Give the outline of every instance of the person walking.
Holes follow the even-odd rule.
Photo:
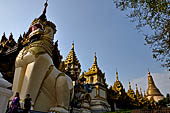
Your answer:
[[[20,99],[19,94],[17,91],[16,94],[14,98],[12,100],[11,107],[10,105],[10,110],[11,112],[9,113],[17,113],[18,108],[20,108],[20,101],[19,103]]]
[[[30,94],[27,94],[25,99],[24,100],[24,113],[28,113],[30,111],[31,107],[31,103],[32,99],[30,98]]]

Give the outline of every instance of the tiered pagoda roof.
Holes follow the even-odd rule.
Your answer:
[[[85,75],[88,76],[95,74],[100,74],[100,76],[104,77],[104,73],[102,73],[102,72],[98,66],[97,62],[97,58],[96,53],[95,51],[94,60],[91,68],[89,68],[88,72],[85,72]]]
[[[72,47],[71,50],[66,58],[64,62],[65,68],[65,73],[69,75],[73,81],[77,81],[79,77],[79,75],[81,71],[81,66],[74,50],[74,43],[72,43]]]
[[[119,81],[118,76],[118,72],[116,70],[116,81],[115,81],[112,89],[116,92],[120,92],[124,90],[122,83]]]
[[[106,84],[105,73],[102,72],[98,66],[97,62],[97,58],[96,53],[95,51],[94,60],[91,68],[89,68],[88,72],[84,72],[84,75],[83,75],[85,78],[97,75],[96,83],[103,83],[106,87]]]
[[[135,93],[133,89],[131,87],[131,82],[129,80],[129,88],[127,92],[127,94],[131,99],[135,100]]]
[[[66,58],[64,62],[66,63],[64,64],[71,64],[69,63],[79,64],[80,65],[79,61],[74,50],[74,43],[72,43],[72,47],[71,50]]]

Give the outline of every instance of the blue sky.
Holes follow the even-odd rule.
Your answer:
[[[87,71],[91,67],[93,62],[94,52],[98,53],[97,54],[98,65],[103,72],[105,72],[106,78],[109,85],[113,84],[115,80],[115,73],[117,68],[119,75],[119,79],[121,80],[125,87],[127,87],[128,81],[131,80],[142,77],[147,74],[148,67],[151,72],[158,73],[165,73],[167,69],[162,68],[160,64],[153,59],[152,56],[151,49],[147,46],[144,45],[144,36],[135,29],[135,24],[130,22],[126,15],[118,9],[116,9],[112,0],[49,0],[47,10],[47,19],[51,21],[56,24],[58,30],[55,36],[55,40],[59,40],[59,49],[62,55],[64,60],[69,52],[70,51],[73,40],[75,44],[75,50],[78,58],[81,64],[82,71]],[[2,36],[4,31],[8,37],[11,31],[17,41],[19,35],[27,31],[33,19],[39,17],[43,10],[45,0],[0,0],[0,36]]]

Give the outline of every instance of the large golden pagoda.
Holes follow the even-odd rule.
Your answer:
[[[147,98],[150,100],[152,97],[154,101],[157,102],[160,100],[162,100],[164,98],[160,91],[159,90],[156,86],[152,77],[150,74],[150,72],[148,72],[148,85],[147,94]]]

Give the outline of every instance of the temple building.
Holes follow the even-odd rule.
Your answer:
[[[54,42],[56,43],[51,42],[50,57],[54,64],[51,66],[54,66],[59,70],[67,75],[71,78],[70,81],[74,83],[73,84],[74,88],[72,88],[72,92],[74,90],[73,101],[74,103],[74,99],[77,103],[75,103],[76,107],[72,106],[81,110],[81,108],[86,109],[86,107],[88,112],[105,112],[110,111],[112,106],[109,105],[111,105],[118,107],[123,109],[129,105],[138,107],[144,105],[144,101],[145,102],[152,99],[156,102],[163,99],[164,97],[156,86],[151,75],[150,76],[150,72],[148,72],[148,86],[147,93],[143,95],[141,88],[139,93],[137,83],[136,86],[136,92],[131,88],[131,84],[129,81],[129,88],[127,92],[125,90],[122,83],[121,82],[118,77],[118,73],[116,70],[116,79],[113,85],[108,90],[108,86],[106,82],[105,73],[102,72],[98,65],[96,53],[95,52],[94,59],[93,63],[91,67],[92,68],[89,68],[88,72],[83,72],[80,77],[81,69],[81,65],[77,57],[75,52],[74,43],[72,43],[72,47],[70,51],[64,61],[62,61],[62,55],[60,55],[60,52],[58,48],[58,41]],[[14,74],[15,70],[15,61],[17,56],[21,49],[22,49],[31,42],[27,40],[25,32],[22,37],[21,34],[16,43],[11,32],[8,38],[6,37],[5,33],[4,33],[0,41],[0,71],[2,74],[4,79],[5,79],[11,83],[13,83]],[[110,103],[108,100],[108,93],[110,90],[110,95],[109,93],[110,99]],[[76,94],[77,96],[77,100],[76,100],[75,96]],[[111,100],[113,104],[111,104]]]
[[[155,102],[159,102],[158,101],[163,99],[164,97],[156,86],[152,77],[149,71],[148,74],[148,84],[147,95],[146,95],[149,100],[153,99]]]
[[[94,61],[94,62],[88,72],[83,73],[82,77],[83,76],[86,79],[85,84],[92,84],[92,92],[90,93],[91,99],[91,110],[96,111],[100,110],[101,111],[110,111],[110,106],[107,101],[107,86],[105,77],[105,73],[101,73],[103,72],[99,69],[97,62],[97,59],[96,54],[95,52]]]

